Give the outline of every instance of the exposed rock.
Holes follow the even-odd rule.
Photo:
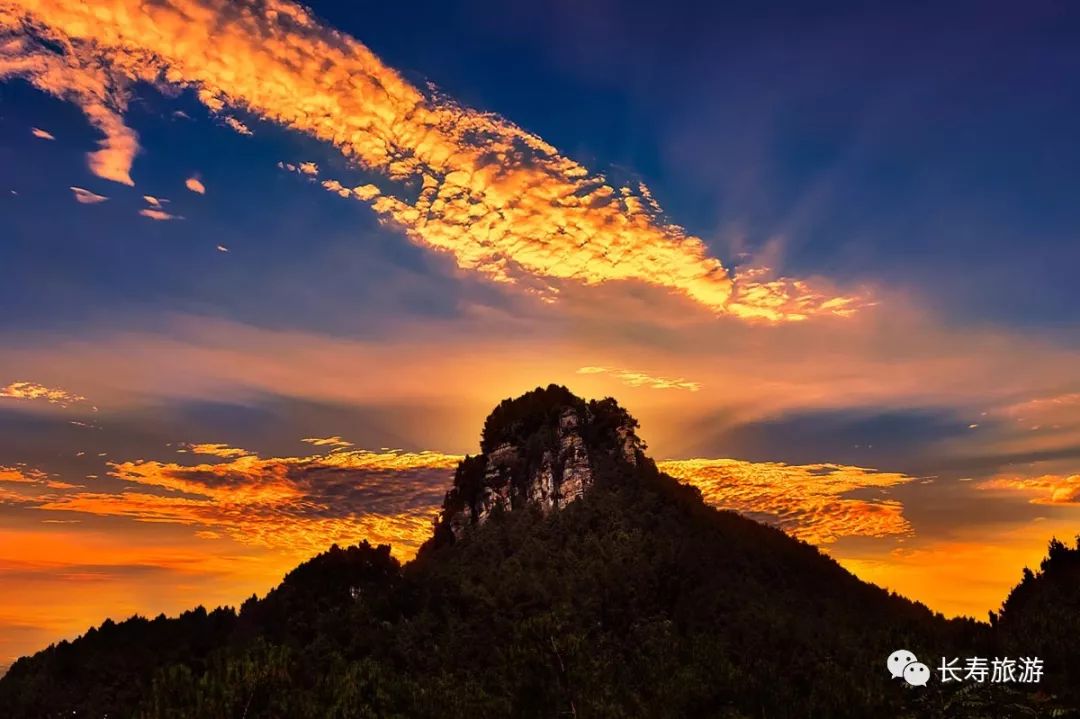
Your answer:
[[[560,416],[558,433],[559,451],[559,459],[562,465],[562,470],[557,487],[558,495],[556,506],[563,506],[581,497],[592,482],[592,469],[590,465],[588,452],[580,432],[580,419],[576,411],[568,407]]]
[[[598,457],[635,466],[643,445],[635,433],[636,422],[612,400],[585,402],[562,388],[553,385],[502,403],[488,419],[482,444],[488,451],[463,461],[455,475],[455,486],[447,496],[440,522],[458,540],[472,527],[483,524],[495,513],[533,507],[545,513],[561,509],[585,495],[593,485]]]

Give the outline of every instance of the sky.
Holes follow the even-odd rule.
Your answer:
[[[1079,11],[1066,2],[827,4],[585,2],[317,3],[305,8],[282,0],[0,0],[0,587],[0,666],[104,620],[231,603],[270,589],[294,564],[334,543],[387,542],[406,560],[424,539],[460,456],[477,450],[482,420],[500,400],[555,381],[586,397],[614,396],[638,418],[650,453],[667,473],[700,487],[707,501],[774,524],[822,549],[858,575],[949,614],[985,618],[1054,538],[1080,533],[1080,267]]]

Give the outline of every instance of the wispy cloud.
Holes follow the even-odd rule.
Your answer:
[[[150,7],[136,0],[116,0],[108,13],[65,0],[10,1],[5,23],[19,36],[6,50],[6,74],[21,74],[49,90],[41,65],[60,66],[58,96],[72,96],[106,133],[110,147],[127,138],[127,168],[135,150],[134,134],[120,123],[125,84],[132,78],[192,88],[200,100],[239,132],[251,131],[224,110],[233,106],[335,145],[347,158],[385,178],[386,189],[371,186],[347,196],[364,202],[418,244],[450,255],[459,267],[507,284],[566,281],[594,285],[615,281],[641,282],[681,294],[716,313],[769,322],[797,321],[817,316],[849,316],[862,301],[819,284],[750,272],[733,274],[711,255],[705,243],[669,221],[646,186],[616,182],[573,161],[545,141],[498,116],[465,108],[436,92],[423,91],[410,84],[353,38],[320,25],[303,7],[286,2],[262,3],[215,0],[168,0]],[[44,33],[51,47],[20,31],[24,20]],[[97,93],[79,89],[89,84]]]
[[[54,135],[46,130],[35,127],[30,130],[32,135],[37,138],[51,141],[56,139]]]
[[[202,195],[206,194],[206,190],[205,186],[199,178],[194,176],[187,179],[185,183],[186,188],[192,192]]]
[[[690,459],[658,462],[661,470],[700,489],[706,501],[719,508],[735,510],[776,525],[797,537],[816,544],[827,544],[848,536],[880,537],[909,534],[913,530],[903,514],[903,506],[899,501],[887,499],[857,499],[845,496],[854,490],[872,488],[883,490],[912,481],[910,476],[859,467],[831,464],[793,465],[770,462],[752,462],[730,459]]]
[[[39,400],[66,407],[72,404],[85,402],[86,398],[59,388],[52,388],[33,382],[19,381],[0,388],[0,398],[27,400]]]
[[[341,448],[353,446],[353,443],[344,440],[339,436],[334,436],[323,438],[305,438],[300,441],[311,444],[315,446],[329,446]]]
[[[226,115],[223,118],[224,123],[241,135],[252,136],[254,133],[249,127],[235,117]]]
[[[157,221],[164,221],[183,220],[184,218],[178,215],[174,215],[164,210],[153,208],[146,208],[139,210],[138,214],[149,219]]]
[[[139,148],[137,134],[123,123],[122,115],[126,108],[126,88],[132,78],[117,72],[100,57],[91,43],[71,43],[67,34],[45,25],[33,25],[33,34],[28,30],[26,8],[20,3],[5,2],[0,8],[0,33],[4,33],[5,39],[0,45],[0,79],[14,76],[23,78],[42,91],[77,104],[95,128],[104,135],[97,150],[87,154],[88,167],[99,177],[128,185],[134,184],[130,174],[132,163]]]
[[[75,200],[82,204],[95,204],[103,202],[110,198],[95,193],[89,190],[72,185],[69,189],[73,192]]]
[[[696,392],[701,389],[700,383],[691,381],[681,378],[671,378],[652,375],[638,371],[598,366],[588,366],[577,369],[577,374],[610,374],[625,384],[634,387],[645,387],[653,389],[675,389]]]

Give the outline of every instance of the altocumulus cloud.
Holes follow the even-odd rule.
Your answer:
[[[851,466],[831,464],[796,465],[767,462],[759,463],[728,459],[691,459],[657,462],[661,470],[700,489],[706,501],[719,508],[737,510],[776,525],[795,536],[815,544],[827,544],[845,536],[880,537],[911,534],[912,528],[902,513],[903,507],[899,501],[880,499],[856,499],[844,496],[853,490],[871,487],[884,490],[914,480],[907,475]]]
[[[432,452],[417,453],[352,451],[312,457],[262,458],[252,455],[237,456],[224,444],[196,445],[200,452],[229,459],[225,463],[188,465],[159,462],[126,462],[113,464],[111,474],[125,481],[131,488],[121,493],[77,492],[48,498],[36,507],[45,510],[84,512],[97,515],[126,517],[137,521],[188,524],[202,532],[217,532],[243,543],[282,549],[320,551],[333,543],[352,543],[365,538],[377,542],[392,542],[399,553],[409,557],[430,533],[431,523],[459,457]]]
[[[0,0],[0,30],[11,38],[1,46],[0,76],[22,76],[43,90],[77,103],[105,137],[89,164],[98,175],[131,185],[130,167],[138,146],[136,136],[122,121],[129,85],[135,81],[193,89],[200,100],[238,132],[251,131],[226,110],[235,108],[333,144],[349,159],[382,175],[389,188],[367,186],[346,196],[362,201],[420,245],[449,254],[458,266],[503,283],[575,281],[591,285],[612,281],[637,281],[679,293],[716,313],[773,322],[801,320],[820,315],[849,316],[862,301],[793,279],[768,278],[755,272],[732,275],[701,241],[668,221],[646,186],[619,185],[571,160],[542,139],[497,116],[465,108],[439,94],[413,87],[354,38],[322,25],[302,7],[285,1],[166,0],[150,4],[135,0],[114,0],[90,4],[74,0]]]
[[[40,492],[47,488],[67,491],[30,495],[9,491],[16,503],[33,509],[128,518],[134,521],[190,525],[201,536],[225,536],[242,543],[280,549],[318,551],[333,543],[352,543],[361,539],[393,544],[398,555],[410,557],[427,537],[460,456],[433,452],[345,450],[336,437],[316,440],[339,447],[332,453],[312,456],[263,458],[222,444],[187,445],[187,451],[215,456],[223,461],[187,465],[156,460],[112,463],[110,474],[126,483],[124,491],[108,493],[62,484],[51,485],[44,474],[23,467],[5,468],[9,482]],[[708,503],[761,518],[807,541],[825,545],[843,536],[885,536],[911,533],[898,501],[847,498],[845,494],[859,488],[887,488],[912,480],[908,476],[849,466],[824,464],[800,466],[721,459],[698,459],[660,462],[660,469],[700,489]]]

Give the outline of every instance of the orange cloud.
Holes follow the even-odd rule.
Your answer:
[[[367,203],[419,245],[449,254],[459,267],[508,284],[524,280],[569,281],[592,285],[616,281],[638,281],[682,294],[715,313],[771,322],[797,321],[816,316],[850,316],[861,304],[860,299],[817,288],[804,281],[770,277],[762,269],[733,274],[709,253],[705,243],[668,221],[647,187],[616,184],[568,158],[540,138],[495,115],[465,108],[434,92],[424,92],[404,80],[355,39],[320,25],[304,8],[282,0],[264,3],[217,0],[169,0],[148,5],[137,0],[109,0],[90,5],[72,0],[6,0],[4,13],[15,32],[24,20],[43,30],[60,55],[23,33],[9,51],[12,63],[45,57],[103,91],[76,99],[85,107],[102,108],[116,121],[122,101],[114,89],[133,79],[188,88],[214,113],[235,107],[333,144],[349,159],[383,176],[392,189],[385,191],[372,185],[346,195]],[[32,67],[14,65],[6,74],[32,75]],[[239,132],[251,131],[227,114],[223,120]],[[84,75],[79,72],[89,57],[95,59]]]
[[[45,130],[35,127],[31,129],[31,133],[34,137],[51,141],[56,139],[53,134]]]
[[[25,465],[11,466],[0,465],[0,482],[27,484],[37,484],[47,481],[47,475],[43,472],[39,470],[25,467]]]
[[[130,487],[121,493],[79,492],[47,497],[36,507],[41,510],[91,513],[95,515],[123,517],[142,522],[193,525],[201,532],[217,532],[240,543],[293,551],[318,552],[333,543],[352,543],[366,538],[373,542],[392,542],[400,555],[409,557],[430,534],[432,523],[459,456],[430,452],[372,452],[360,450],[313,457],[263,458],[252,455],[239,456],[223,444],[197,445],[203,452],[230,459],[224,463],[187,466],[160,462],[126,462],[113,464],[112,474]]]
[[[999,490],[1026,493],[1034,496],[1029,500],[1033,504],[1062,505],[1080,505],[1080,473],[1066,476],[1048,474],[1042,476],[1026,478],[1016,477],[997,477],[978,483],[977,488],[983,490]]]
[[[195,193],[202,195],[206,193],[205,185],[196,177],[190,177],[185,182],[186,188]]]
[[[650,375],[643,372],[596,366],[588,366],[577,369],[578,374],[610,374],[631,387],[648,387],[654,389],[678,389],[696,392],[701,389],[701,385],[696,382],[686,380],[682,378],[670,378]]]
[[[903,514],[903,505],[896,500],[873,499],[855,499],[843,496],[857,489],[874,488],[882,490],[912,481],[913,477],[858,467],[831,464],[791,465],[769,462],[760,463],[729,459],[691,459],[658,462],[661,470],[701,490],[706,501],[719,508],[734,510],[776,525],[798,538],[816,544],[827,544],[847,536],[881,537],[910,534],[913,530]]]
[[[129,487],[120,493],[78,492],[43,497],[37,509],[122,517],[144,522],[194,525],[201,531],[217,532],[244,544],[317,551],[334,542],[354,542],[361,538],[393,544],[398,552],[408,557],[430,535],[430,526],[460,456],[433,452],[419,452],[354,450],[307,457],[261,458],[220,444],[196,445],[200,452],[228,459],[223,463],[190,465],[158,462],[125,462],[112,464],[112,473]],[[875,488],[882,490],[913,480],[909,476],[850,466],[823,464],[801,466],[722,459],[694,459],[659,462],[659,469],[700,489],[708,503],[773,523],[797,537],[816,544],[827,544],[848,536],[880,537],[911,534],[898,501],[882,499],[854,499],[844,496],[857,489]],[[317,440],[325,446],[337,437]]]
[[[95,204],[103,202],[110,198],[95,193],[80,187],[72,186],[69,188],[73,193],[76,201],[82,204]]]
[[[86,398],[58,388],[50,388],[33,382],[19,381],[0,388],[0,398],[6,398],[26,400],[41,400],[64,407],[73,404],[85,402]]]
[[[75,491],[31,497],[16,493],[13,498],[38,510],[86,513],[150,523],[192,525],[202,538],[225,536],[239,543],[280,550],[318,552],[333,543],[351,543],[361,539],[394,545],[396,553],[408,558],[430,534],[431,525],[459,456],[433,452],[343,451],[321,456],[266,459],[251,455],[240,456],[221,444],[201,445],[202,450],[230,461],[189,466],[158,462],[127,462],[112,464],[112,475],[124,481],[128,488],[118,493]],[[908,476],[854,467],[828,464],[797,466],[773,463],[696,459],[660,462],[660,470],[701,489],[706,501],[719,508],[731,509],[774,524],[803,540],[822,545],[850,536],[879,537],[911,534],[899,501],[855,499],[842,496],[856,489],[886,488],[912,480]],[[82,488],[64,483],[51,484],[44,474],[19,467],[1,469],[0,480],[74,491]]]

